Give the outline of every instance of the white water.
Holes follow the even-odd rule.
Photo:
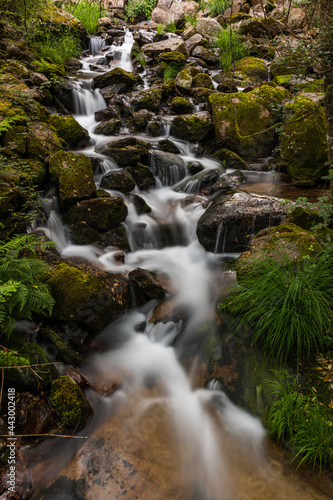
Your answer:
[[[124,224],[129,238],[131,249],[122,266],[115,262],[113,256],[116,249],[112,248],[101,250],[90,245],[80,246],[71,244],[57,212],[51,212],[47,228],[42,229],[49,238],[53,239],[64,257],[79,256],[99,265],[109,272],[121,272],[125,274],[138,267],[151,270],[168,277],[172,301],[186,308],[187,314],[186,328],[181,321],[153,324],[148,322],[152,313],[151,308],[142,313],[130,311],[103,332],[102,338],[124,331],[119,346],[105,352],[94,354],[85,366],[84,372],[91,383],[114,377],[121,383],[124,399],[141,395],[140,405],[135,410],[140,413],[156,400],[144,396],[145,381],[150,377],[155,380],[160,400],[172,408],[170,414],[177,430],[179,448],[187,450],[181,466],[185,477],[198,482],[204,492],[216,489],[212,485],[223,482],[223,493],[218,497],[222,500],[230,498],[228,490],[228,477],[232,472],[227,469],[225,452],[216,438],[216,425],[208,408],[213,406],[221,425],[235,443],[242,438],[243,453],[259,454],[265,433],[259,421],[234,406],[223,392],[214,390],[193,390],[190,379],[178,360],[179,350],[172,346],[178,334],[182,330],[183,338],[181,349],[196,336],[199,326],[213,316],[212,285],[214,281],[214,270],[212,265],[219,257],[207,253],[198,243],[195,232],[197,221],[205,209],[198,201],[182,208],[181,203],[188,194],[174,192],[172,187],[179,180],[176,167],[167,187],[157,183],[158,188],[145,192],[136,191],[152,209],[151,214],[138,216],[128,196],[121,195],[128,206],[129,214]],[[93,145],[85,150],[85,154],[93,154],[97,146],[114,138],[93,135],[95,124],[94,112],[107,106],[99,91],[91,89],[91,81],[79,80],[74,92],[77,120],[90,131]],[[111,66],[118,65],[127,71],[131,69],[129,55],[133,37],[128,33],[122,46],[109,48],[115,56]],[[192,144],[175,140],[175,144],[185,153],[182,157],[185,161],[195,158]],[[103,160],[101,165],[102,173],[118,167],[113,161],[99,155]],[[219,167],[219,162],[206,158],[199,159],[207,170]],[[147,321],[144,333],[136,333],[135,326]],[[222,228],[216,243],[218,252],[223,246]],[[167,227],[169,235],[164,241],[163,236]],[[95,39],[91,51],[99,44]],[[96,178],[97,183],[101,177],[100,173]]]

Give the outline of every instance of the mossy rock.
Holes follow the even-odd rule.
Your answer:
[[[204,88],[200,87],[192,87],[191,90],[191,94],[193,97],[193,99],[196,104],[203,103],[207,103],[208,101],[209,96],[214,93],[213,89]]]
[[[328,153],[326,130],[326,120],[324,108],[313,102],[309,99],[301,97],[286,105],[288,116],[285,121],[282,128],[280,140],[280,147],[281,161],[287,167],[290,177],[297,182],[312,182],[317,180],[324,174],[327,169]]]
[[[119,119],[112,119],[105,122],[103,122],[95,128],[94,133],[97,134],[101,134],[109,136],[115,135],[119,133],[121,126],[121,120]]]
[[[144,131],[152,117],[152,114],[146,110],[140,110],[139,112],[135,113],[133,113],[133,122],[137,131]]]
[[[210,114],[203,112],[195,114],[179,116],[175,117],[172,122],[170,132],[171,135],[180,139],[192,142],[196,142],[204,140],[207,136],[213,129]]]
[[[114,247],[124,251],[125,252],[130,252],[130,245],[124,227],[121,225],[115,228],[111,229],[111,230],[101,234],[102,239],[105,245],[110,247]]]
[[[274,59],[271,64],[270,68],[271,74],[275,77],[282,75],[288,75],[292,74],[297,75],[305,75],[309,70],[313,66],[308,54],[308,49],[302,40],[296,46],[294,40],[290,44],[286,43],[281,46],[277,51]]]
[[[46,351],[56,360],[72,366],[77,367],[81,366],[82,362],[82,358],[80,354],[74,350],[66,339],[61,335],[50,328],[46,327],[41,330],[38,334],[38,340],[43,346]]]
[[[98,230],[90,226],[84,221],[79,221],[74,223],[70,225],[71,240],[74,244],[81,245],[94,245],[98,247],[102,247],[105,246],[102,236]]]
[[[144,90],[137,93],[132,96],[130,103],[134,110],[136,111],[141,109],[145,109],[151,111],[158,111],[160,107],[162,99],[162,89],[150,89],[148,90]]]
[[[93,175],[93,171],[91,163],[85,155],[79,153],[79,155],[62,151],[60,151],[52,156],[51,156],[49,164],[49,171],[52,179],[58,187],[61,200],[64,207],[68,207],[80,200],[91,198],[96,195],[96,189]]]
[[[171,103],[171,111],[176,114],[188,114],[192,112],[194,108],[194,105],[187,99],[183,97],[177,96],[179,97],[174,97]]]
[[[241,72],[247,77],[251,79],[260,81],[267,80],[268,71],[267,67],[265,63],[262,59],[257,58],[248,56],[241,59],[235,63],[235,70]]]
[[[123,193],[127,194],[132,191],[135,187],[135,181],[130,173],[126,168],[121,170],[113,170],[106,173],[102,178],[100,184],[101,188],[110,190],[119,191]]]
[[[225,168],[242,169],[247,169],[247,167],[246,163],[240,156],[233,152],[227,149],[220,149],[220,150],[216,152],[213,156],[217,159],[221,161],[224,165]]]
[[[175,78],[174,80],[173,78],[168,81],[162,84],[162,100],[165,101],[175,96],[176,92],[176,87]]]
[[[153,137],[158,137],[162,135],[162,132],[163,128],[161,122],[158,120],[154,120],[149,122],[148,123],[148,130],[149,134]]]
[[[202,73],[198,73],[193,79],[192,83],[192,87],[198,88],[214,89],[214,86],[212,81],[209,75]]]
[[[76,119],[71,116],[66,116],[64,117],[54,114],[49,117],[49,123],[56,129],[58,136],[66,142],[68,146],[72,148],[77,147],[83,147],[87,145],[90,139],[89,133],[76,121]]]
[[[9,127],[9,130],[4,133],[2,137],[3,145],[9,147],[12,152],[20,156],[24,156],[26,152],[27,146],[27,129],[21,125],[16,126]]]
[[[44,123],[40,122],[35,122],[30,128],[28,132],[28,140],[27,151],[30,156],[37,158],[44,161],[50,156],[54,154],[63,149],[61,144],[54,130],[49,127]]]
[[[162,53],[158,56],[158,60],[161,61],[174,64],[176,63],[180,65],[184,65],[186,63],[187,59],[185,55],[180,52],[174,51],[170,52],[166,52]]]
[[[136,195],[132,195],[132,196],[131,200],[135,208],[138,215],[146,214],[151,212],[152,210],[151,208],[145,201],[141,196]]]
[[[264,157],[272,153],[277,138],[277,134],[274,125],[278,123],[281,117],[277,108],[289,94],[287,90],[281,87],[275,87],[264,85],[256,89],[247,93],[234,93],[229,95],[221,93],[212,94],[209,98],[209,102],[212,112],[215,131],[215,136],[216,144],[235,152],[245,159],[254,159],[258,157]]]
[[[322,218],[319,216],[318,211],[304,208],[302,207],[297,207],[287,216],[287,221],[296,225],[304,229],[309,230],[315,225],[319,224],[323,222]]]
[[[120,167],[135,166],[139,162],[145,163],[148,158],[148,153],[150,146],[148,143],[130,136],[129,138],[118,140],[120,141],[113,141],[107,144],[97,151],[101,153],[111,157]]]
[[[28,68],[21,62],[14,59],[8,59],[2,66],[2,71],[6,73],[8,73],[14,76],[19,79],[27,79],[29,76],[30,72]]]
[[[140,307],[151,300],[160,300],[164,298],[166,293],[164,288],[153,273],[149,271],[139,268],[137,268],[129,273],[129,278],[132,291],[133,289],[135,300],[135,304]]]
[[[65,216],[65,221],[70,224],[75,224],[81,222],[85,223],[92,228],[102,232],[107,231],[117,226],[126,219],[128,212],[127,207],[121,198],[116,196],[109,196],[111,197],[98,198],[82,201],[71,207]]]
[[[132,87],[137,83],[136,77],[131,73],[126,71],[121,68],[116,68],[108,72],[98,76],[93,79],[93,84],[95,88],[100,88],[102,89],[112,85],[122,84],[126,86],[126,90]]]
[[[176,87],[181,93],[185,93],[189,92],[192,86],[193,78],[190,70],[188,69],[183,69],[177,76],[175,80]]]
[[[75,35],[80,37],[83,41],[87,36],[87,32],[82,23],[71,14],[63,10],[58,9],[55,5],[51,4],[46,5],[42,4],[39,11],[39,15],[42,22],[44,24],[47,26],[49,31],[58,34],[59,30],[67,32],[69,30]]]
[[[83,428],[88,418],[92,413],[92,409],[90,404],[77,384],[67,375],[58,377],[52,384],[51,393],[50,397],[52,406],[57,416],[59,417],[61,424],[74,429],[79,429]]]
[[[151,188],[156,186],[156,182],[155,178],[152,173],[148,167],[142,164],[138,163],[136,166],[128,167],[128,170],[134,179],[136,184],[140,190],[147,190]]]
[[[98,269],[85,266],[75,267],[64,262],[55,265],[47,280],[51,288],[53,296],[56,302],[53,310],[52,317],[58,320],[67,321],[74,321],[89,329],[92,333],[96,333],[100,331],[125,311],[128,305],[128,282],[122,275],[103,272]]]
[[[278,21],[273,17],[260,17],[256,18],[253,18],[242,21],[239,27],[239,33],[242,35],[249,35],[254,38],[264,38],[268,36],[266,35],[274,36],[284,32],[284,25]]]

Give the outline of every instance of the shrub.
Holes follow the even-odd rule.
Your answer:
[[[126,14],[129,20],[133,20],[141,15],[143,15],[146,19],[150,19],[152,12],[156,5],[157,0],[129,0],[126,6]]]
[[[252,343],[260,342],[264,351],[270,356],[275,356],[284,361],[290,354],[296,354],[297,361],[304,353],[309,355],[312,350],[316,351],[320,348],[332,344],[333,284],[333,250],[329,249],[312,258],[304,258],[299,261],[291,261],[285,252],[281,252],[281,257],[278,262],[268,257],[262,260],[257,260],[247,273],[242,274],[238,281],[242,289],[233,293],[219,308],[226,311],[239,318],[239,326],[253,327]]]
[[[232,68],[233,63],[246,56],[248,52],[242,41],[239,36],[236,32],[231,32],[228,28],[220,30],[214,43],[214,45],[221,50],[221,64],[224,71],[228,71]]]
[[[38,314],[51,314],[54,305],[54,301],[49,288],[42,280],[44,273],[50,268],[47,264],[38,259],[33,257],[36,253],[35,247],[38,243],[39,248],[46,248],[54,245],[51,243],[40,243],[34,235],[16,236],[8,242],[0,244],[0,316],[1,334],[4,333],[9,337],[13,330],[16,320],[23,319],[31,319],[33,313]],[[30,257],[22,257],[23,250]]]
[[[67,5],[66,10],[75,16],[84,26],[89,34],[92,35],[95,33],[98,24],[98,20],[103,17],[107,16],[107,12],[101,8],[100,2],[92,0],[79,0],[78,4],[72,5]]]

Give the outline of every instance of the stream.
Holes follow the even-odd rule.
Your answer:
[[[152,209],[151,213],[138,216],[131,197],[119,192],[109,191],[113,195],[121,196],[128,207],[128,217],[123,224],[131,247],[122,263],[114,257],[118,250],[113,248],[102,250],[90,245],[82,246],[74,245],[54,203],[50,212],[47,226],[40,229],[55,242],[63,257],[81,257],[107,271],[126,274],[138,267],[153,271],[164,277],[172,294],[172,300],[166,299],[172,309],[177,307],[187,312],[166,322],[152,321],[156,303],[150,303],[140,308],[132,308],[102,331],[94,340],[104,348],[91,349],[80,371],[92,386],[85,392],[95,411],[85,429],[75,434],[83,438],[75,440],[52,439],[27,449],[26,454],[33,477],[36,499],[96,499],[116,499],[243,500],[328,499],[315,476],[310,483],[302,471],[295,475],[287,455],[279,448],[268,443],[265,430],[259,420],[233,404],[214,379],[203,389],[195,382],[206,324],[215,317],[214,296],[234,277],[223,269],[223,262],[238,255],[223,253],[223,234],[217,236],[216,253],[206,252],[196,239],[196,225],[205,208],[205,197],[197,194],[194,202],[187,204],[185,200],[192,193],[190,184],[186,193],[173,190],[181,180],[176,167],[168,178],[152,165],[157,187],[143,192],[136,187],[132,193],[141,196]],[[130,55],[133,39],[132,34],[127,30],[123,45],[104,48],[102,40],[95,37],[91,43],[91,55],[82,59],[83,67],[73,79],[75,87],[73,93],[76,120],[90,132],[91,146],[75,152],[98,158],[100,166],[95,175],[97,188],[104,173],[119,168],[113,160],[96,152],[106,142],[132,136],[124,129],[115,137],[93,134],[97,124],[94,113],[107,106],[98,89],[92,90],[92,78],[100,73],[90,70],[90,65],[103,65],[108,53],[109,70],[118,66],[128,71],[133,71]],[[272,172],[245,172],[246,181],[241,190],[269,196],[277,180]],[[154,151],[158,140],[169,139],[178,147],[185,163],[196,158],[194,145],[171,137],[166,116],[163,135],[156,139],[147,134],[136,134],[137,138],[150,142]],[[201,156],[199,161],[207,171],[218,168],[221,163]],[[275,196],[283,196],[283,175]],[[193,360],[186,369],[180,362],[184,358]]]

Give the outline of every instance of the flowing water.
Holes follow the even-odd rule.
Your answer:
[[[283,500],[291,496],[296,499],[328,499],[309,485],[305,492],[302,480],[293,478],[284,459],[268,452],[264,428],[258,420],[234,405],[215,382],[203,389],[195,383],[196,363],[185,370],[179,360],[188,357],[194,359],[202,344],[205,324],[215,317],[212,301],[227,234],[223,225],[219,228],[215,254],[206,252],[198,242],[195,233],[197,221],[204,211],[204,199],[201,195],[191,204],[183,203],[188,194],[172,190],[180,179],[176,166],[172,176],[167,179],[152,164],[152,170],[157,178],[157,187],[144,192],[134,190],[153,208],[150,215],[138,215],[129,197],[120,193],[128,207],[129,214],[124,224],[131,248],[121,265],[114,260],[115,248],[101,250],[94,247],[73,245],[59,215],[56,204],[50,206],[48,227],[41,229],[53,240],[64,257],[80,256],[109,271],[126,273],[138,267],[154,271],[165,277],[172,292],[172,300],[167,300],[171,308],[177,305],[187,312],[184,316],[174,317],[166,322],[152,322],[154,304],[128,311],[104,330],[95,341],[104,347],[89,355],[81,371],[94,389],[89,389],[87,395],[94,409],[94,414],[83,431],[77,434],[90,439],[46,442],[28,453],[36,487],[41,489],[33,498],[46,499],[134,499],[261,500],[266,499]],[[94,112],[107,106],[98,90],[92,90],[91,79],[96,74],[89,65],[103,62],[107,52],[112,55],[109,66],[132,70],[129,55],[133,39],[128,31],[123,46],[112,46],[104,50],[101,39],[91,39],[91,57],[85,58],[81,77],[76,79],[74,98],[77,119],[90,133],[93,144],[83,151],[86,155],[100,157],[102,174],[118,167],[113,161],[96,153],[96,147],[115,138],[93,134],[96,124]],[[193,145],[169,137],[181,149],[184,162],[195,157]],[[207,158],[199,158],[206,170],[217,168],[219,163]],[[157,140],[144,136],[154,146]],[[100,173],[96,175],[97,186],[101,178]]]

